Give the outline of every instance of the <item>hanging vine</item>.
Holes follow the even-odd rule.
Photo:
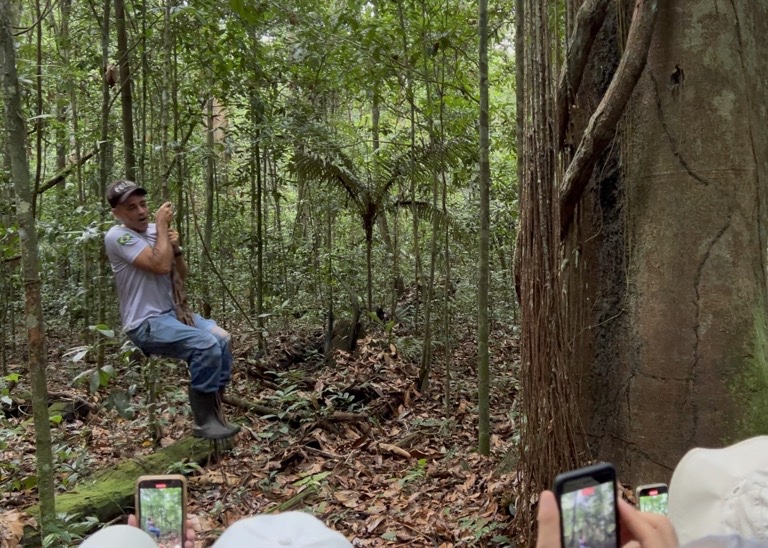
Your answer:
[[[522,164],[520,241],[522,336],[521,347],[522,369],[522,408],[525,418],[521,435],[521,456],[518,467],[520,482],[516,516],[519,534],[533,542],[533,509],[531,503],[542,489],[550,488],[555,473],[576,467],[578,451],[577,437],[578,425],[576,399],[573,395],[566,367],[566,341],[558,260],[560,240],[557,164],[557,137],[553,123],[555,104],[555,80],[553,62],[553,45],[557,37],[550,28],[549,18],[553,3],[548,0],[525,0],[524,32],[525,90],[524,149],[521,156]]]

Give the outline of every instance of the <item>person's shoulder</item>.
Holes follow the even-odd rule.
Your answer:
[[[108,230],[105,236],[105,241],[109,244],[115,244],[121,247],[129,247],[134,245],[140,241],[140,238],[131,230],[121,225],[115,225]]]
[[[114,225],[109,228],[105,234],[105,239],[109,239],[116,236],[124,230],[124,227],[121,225]]]

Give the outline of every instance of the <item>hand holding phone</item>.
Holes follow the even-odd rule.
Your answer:
[[[650,484],[637,487],[635,493],[638,507],[641,511],[654,513],[667,516],[668,510],[668,486],[662,482],[655,484]]]
[[[561,474],[555,478],[554,490],[560,513],[561,548],[616,548],[619,544],[619,527],[618,523],[616,477],[614,467],[608,463],[602,463]]]
[[[138,478],[136,485],[136,513],[139,527],[150,535],[158,545],[162,545],[169,548],[180,548],[184,546],[186,523],[187,484],[185,476],[180,475],[160,475],[156,476],[142,476]]]

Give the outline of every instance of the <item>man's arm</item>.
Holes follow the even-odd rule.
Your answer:
[[[173,215],[170,202],[166,202],[161,206],[156,215],[156,242],[154,247],[147,247],[139,253],[133,261],[133,265],[140,269],[161,275],[170,273],[174,257],[173,247],[169,238],[170,225]]]

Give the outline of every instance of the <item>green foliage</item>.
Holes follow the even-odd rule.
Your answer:
[[[81,479],[90,475],[93,460],[91,456],[88,452],[75,449],[66,443],[58,443],[53,448],[53,453],[55,457],[57,475],[60,479],[60,486],[65,489],[75,484]]]
[[[25,476],[22,467],[22,458],[18,451],[5,452],[10,448],[16,447],[24,434],[23,426],[19,425],[13,427],[3,424],[0,428],[0,451],[9,457],[0,460],[0,490],[7,492],[17,491],[34,487],[37,482],[36,476]]]
[[[459,520],[459,525],[461,529],[468,530],[473,537],[475,542],[495,531],[507,529],[508,524],[483,517],[464,517]],[[492,541],[504,544],[509,544],[509,539],[503,535],[496,535]]]
[[[403,477],[397,481],[401,488],[409,484],[423,479],[426,475],[427,459],[422,458],[417,461],[416,465],[409,469]]]
[[[4,404],[9,406],[13,403],[10,397],[10,392],[19,381],[21,377],[18,373],[11,373],[3,377],[0,377],[0,404]]]
[[[211,259],[222,268],[222,278],[242,305],[253,279],[251,244],[260,241],[265,247],[265,297],[268,324],[278,319],[274,304],[288,300],[315,311],[323,306],[327,288],[337,273],[319,271],[323,253],[330,253],[339,276],[358,289],[365,284],[358,228],[373,230],[377,216],[418,215],[421,253],[428,249],[432,218],[449,227],[456,244],[453,271],[472,273],[476,216],[476,174],[477,68],[474,56],[476,7],[471,3],[456,2],[447,13],[443,4],[341,2],[320,4],[303,1],[286,4],[203,0],[171,6],[168,30],[163,25],[163,3],[152,0],[128,6],[133,77],[134,105],[145,120],[137,120],[137,149],[152,208],[159,204],[161,150],[167,137],[168,159],[186,167],[169,172],[167,183],[175,202],[179,191],[197,198],[193,220],[191,203],[179,219],[191,268],[187,293],[195,296],[202,287],[200,229],[205,223],[199,198],[207,159],[214,158],[218,188]],[[46,313],[55,326],[86,328],[97,321],[99,299],[106,297],[106,323],[113,324],[118,312],[108,270],[98,272],[103,233],[113,224],[101,195],[97,156],[40,195],[38,215]],[[89,143],[100,141],[101,105],[101,6],[70,2],[66,26],[59,5],[42,24],[42,110],[38,112],[33,93],[25,93],[24,118],[44,122],[42,159],[32,146],[30,161],[40,160],[42,182],[74,159],[75,145],[85,154]],[[515,213],[513,58],[504,40],[510,24],[501,6],[492,16],[492,115],[498,126],[510,129],[496,133],[492,157],[496,213],[493,222],[500,247],[510,246]],[[201,100],[214,95],[227,109],[228,134],[210,150],[195,123],[201,116]],[[257,164],[263,174],[265,232],[260,239],[250,231],[250,179]],[[119,108],[107,112],[109,125],[108,178],[119,176],[122,169]],[[403,279],[416,279],[411,229],[405,221],[396,229]],[[30,86],[36,82],[37,53],[32,40],[20,39],[18,51],[20,78]],[[387,286],[391,253],[373,236],[373,290]],[[0,205],[0,256],[18,255],[18,237]],[[444,174],[449,190],[447,209],[432,209],[430,197],[434,174]],[[292,177],[291,165],[305,154],[316,164],[307,167],[307,185]],[[213,303],[217,319],[239,314],[227,296]],[[372,101],[375,92],[378,103],[378,149],[374,151]],[[326,213],[332,217],[333,250],[320,225]],[[31,11],[24,10],[18,28],[35,28]],[[160,125],[160,105],[174,122],[167,132]],[[170,83],[163,67],[169,56],[174,60]],[[175,48],[165,52],[166,29]],[[173,88],[173,102],[160,94]],[[181,140],[190,126],[194,128],[186,141]]]
[[[116,374],[114,367],[111,365],[103,365],[105,366],[86,369],[75,376],[72,381],[72,385],[88,382],[90,393],[94,394],[101,388],[108,386],[109,382]],[[87,358],[88,354],[98,350],[100,346],[115,338],[114,330],[103,324],[89,326],[89,329],[101,335],[93,344],[75,347],[65,353],[63,357],[70,357],[71,362],[78,363],[82,362]]]
[[[297,488],[302,487],[314,487],[318,488],[322,486],[324,481],[327,477],[331,475],[331,471],[329,471],[306,475],[292,484]]]
[[[169,466],[165,473],[168,474],[179,474],[187,476],[191,474],[203,474],[205,471],[200,465],[194,462],[186,461],[179,461]]]
[[[66,546],[71,546],[77,541],[83,540],[87,534],[95,528],[99,523],[98,518],[94,516],[82,517],[75,515],[62,513],[57,514],[58,522],[55,527],[54,531],[44,537],[42,544],[43,548]]]
[[[734,440],[723,440],[728,443],[749,437],[768,434],[768,320],[764,311],[760,309],[755,312],[752,333],[752,353],[744,362],[743,369],[731,384],[731,389],[736,405],[740,411],[738,426],[738,431],[734,433]]]

